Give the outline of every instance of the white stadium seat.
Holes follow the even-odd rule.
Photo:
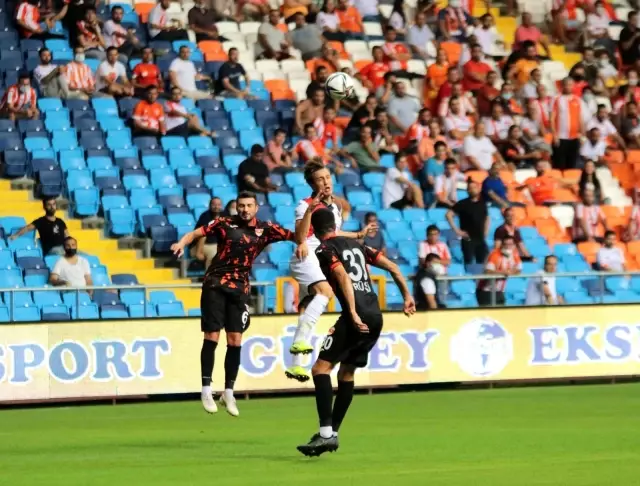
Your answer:
[[[311,77],[309,72],[307,71],[285,71],[289,80],[289,81],[294,80],[303,80],[308,83],[312,82],[311,81]]]
[[[257,33],[260,26],[260,22],[249,22],[245,21],[240,24],[240,32],[245,34],[254,33],[258,34]]]
[[[215,24],[219,34],[223,35],[228,32],[239,32],[238,25],[236,22],[224,21],[222,21]]]
[[[301,71],[306,72],[306,67],[304,62],[300,60],[296,59],[287,59],[280,62],[280,67],[285,73],[297,72]]]
[[[426,67],[424,61],[414,59],[410,59],[412,60],[409,60],[407,65],[408,67],[408,71],[412,73],[419,74],[423,75],[426,74]]]
[[[364,22],[363,25],[364,30],[364,34],[368,36],[381,36],[383,35],[382,30],[380,23],[374,22]]]
[[[279,70],[269,71],[264,71],[260,70],[258,71],[262,72],[263,78],[264,81],[273,80],[285,80],[287,79],[286,75],[283,71]]]
[[[277,60],[257,60],[255,64],[257,69],[262,72],[275,71],[280,71],[280,66]]]
[[[370,50],[366,42],[361,40],[349,40],[344,43],[344,47],[347,53],[362,52],[369,52]]]
[[[531,177],[536,177],[536,173],[534,169],[517,169],[514,177],[517,182],[521,184],[526,180]]]
[[[566,228],[572,226],[574,221],[574,208],[570,206],[564,205],[555,205],[550,207],[551,214],[558,222],[562,228]]]

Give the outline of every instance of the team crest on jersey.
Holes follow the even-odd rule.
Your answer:
[[[257,237],[261,237],[264,231],[264,229],[260,228],[256,228],[255,231],[255,233]]]

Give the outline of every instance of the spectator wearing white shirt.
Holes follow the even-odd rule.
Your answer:
[[[179,40],[188,40],[188,36],[181,23],[176,19],[170,19],[167,11],[171,5],[171,0],[161,0],[150,12],[147,23],[151,40],[159,40],[172,42]]]
[[[388,104],[388,113],[391,126],[402,134],[406,133],[409,128],[416,122],[419,113],[422,107],[419,101],[413,96],[408,95],[406,91],[406,87],[405,83],[401,81],[397,81],[394,85],[394,92]]]
[[[427,24],[427,19],[426,14],[422,11],[418,11],[415,17],[415,23],[407,30],[406,40],[413,55],[418,58],[426,60],[430,58],[426,48],[429,44],[433,44],[436,38],[434,34]]]
[[[476,109],[472,100],[472,98],[464,95],[463,86],[463,82],[456,82],[452,84],[452,93],[450,97],[443,98],[438,109],[438,116],[444,119],[449,115],[449,102],[451,98],[456,97],[458,98],[460,102],[462,115],[469,117],[476,115]]]
[[[538,109],[536,100],[531,99],[527,101],[525,114],[520,122],[520,126],[523,136],[523,142],[529,150],[536,151],[536,150],[545,152],[551,155],[552,151],[551,147],[544,139],[547,133],[547,131],[544,125],[541,121],[541,115]]]
[[[485,132],[494,144],[499,145],[504,143],[508,137],[509,130],[515,123],[514,119],[511,116],[504,113],[504,109],[502,105],[499,101],[494,101],[491,110],[491,116],[484,119],[485,127]]]
[[[405,35],[406,21],[406,17],[404,11],[404,0],[394,0],[391,13],[387,21],[388,26],[393,27],[398,34]]]
[[[577,244],[586,241],[602,243],[603,241],[603,231],[605,235],[608,228],[607,220],[602,209],[596,201],[594,188],[586,188],[582,193],[582,203],[576,205],[572,231],[573,235],[573,242]]]
[[[583,161],[592,161],[599,165],[606,163],[604,157],[605,157],[607,149],[607,143],[601,138],[599,129],[596,126],[587,131],[587,135],[586,139],[582,144],[580,150],[580,155]]]
[[[317,14],[316,21],[317,26],[322,30],[324,38],[330,41],[344,42],[347,38],[347,34],[340,29],[340,20],[336,11],[336,5],[334,0],[325,0],[321,11]]]
[[[414,281],[414,296],[416,304],[416,308],[421,311],[433,310],[446,307],[443,303],[441,297],[443,297],[438,284],[437,276],[445,275],[446,269],[442,263],[439,256],[435,253],[431,253],[425,256],[425,265],[419,269]]]
[[[177,87],[171,88],[171,99],[164,104],[165,120],[167,135],[187,137],[191,135],[215,136],[215,133],[208,130],[200,125],[199,119],[197,115],[188,112],[187,108],[181,103],[182,99],[182,91]]]
[[[89,263],[86,258],[77,255],[77,241],[72,237],[67,237],[64,241],[64,255],[56,262],[49,278],[49,283],[54,286],[63,286],[77,288],[81,288],[93,285]]]
[[[395,166],[387,170],[382,190],[383,205],[385,209],[389,208],[402,209],[409,207],[416,207],[423,208],[424,205],[422,192],[418,184],[414,182],[408,169],[408,163],[407,156],[403,153],[398,153],[395,158]]]
[[[462,150],[465,137],[471,133],[473,128],[473,124],[470,118],[465,115],[462,111],[462,105],[460,97],[451,97],[449,101],[449,114],[444,120],[444,126],[447,139],[447,143],[454,152]]]
[[[359,12],[364,20],[366,21],[365,17],[378,17],[379,14],[378,9],[378,0],[353,0],[353,4]]]
[[[134,96],[134,89],[128,79],[125,66],[118,60],[118,49],[115,47],[109,47],[107,50],[107,59],[100,64],[96,73],[96,87],[99,92],[116,97]]]
[[[557,305],[565,303],[563,298],[557,294],[556,287],[556,279],[555,274],[557,270],[557,257],[553,255],[548,255],[545,258],[543,271],[538,273],[543,274],[538,278],[530,278],[528,284],[526,292],[526,298],[525,305]]]
[[[196,81],[201,80],[212,81],[209,76],[198,73],[194,64],[190,59],[190,49],[186,46],[182,46],[179,51],[179,57],[173,60],[169,67],[169,77],[171,85],[181,89],[183,96],[194,100],[207,99],[213,98],[210,92],[197,89]]]
[[[128,58],[135,54],[139,54],[142,46],[135,34],[135,29],[125,27],[121,24],[124,16],[124,11],[121,6],[117,5],[111,9],[111,18],[104,23],[103,30],[105,41],[107,47],[114,47],[118,49],[119,55],[119,61],[123,63],[128,63]]]
[[[46,48],[41,48],[39,54],[41,63],[34,69],[33,76],[38,86],[40,91],[44,97],[68,99],[68,87],[64,73],[64,66],[56,65],[51,62],[52,58],[50,50]]]
[[[609,24],[613,20],[609,15],[602,1],[597,1],[594,5],[594,10],[586,16],[586,38],[594,45],[605,47],[612,55],[615,50],[616,44],[610,37],[608,31]]]
[[[442,264],[446,268],[451,263],[452,257],[448,246],[446,242],[440,241],[440,230],[437,226],[432,224],[427,227],[426,234],[426,240],[420,242],[418,254],[420,266],[424,266],[426,263],[426,257],[430,254],[437,254]]]
[[[484,54],[490,56],[494,56],[495,47],[498,40],[498,36],[494,28],[493,23],[494,23],[492,14],[486,13],[481,18],[481,23],[480,27],[475,29],[474,33],[477,43],[481,45]]]
[[[500,154],[494,144],[485,134],[485,124],[482,122],[477,122],[473,133],[465,137],[463,148],[464,159],[463,171],[470,169],[477,170],[489,171],[496,160],[502,167],[504,163]]]
[[[626,145],[623,138],[622,138],[610,119],[607,107],[603,104],[598,104],[597,109],[596,116],[591,119],[587,125],[587,129],[597,128],[599,131],[600,137],[608,146],[610,142],[615,142],[622,150],[626,151]]]
[[[520,90],[519,94],[521,98],[525,100],[534,99],[538,97],[537,88],[542,82],[543,78],[541,69],[536,68],[531,71],[529,80]]]
[[[614,231],[607,231],[605,234],[604,244],[598,251],[596,257],[596,266],[601,271],[621,272],[626,270],[624,253],[621,248],[615,246],[617,238]]]
[[[436,202],[436,207],[441,208],[452,208],[458,201],[457,193],[458,185],[465,180],[464,175],[458,171],[456,159],[450,158],[445,161],[444,168],[444,173],[436,177],[434,186],[434,190]]]

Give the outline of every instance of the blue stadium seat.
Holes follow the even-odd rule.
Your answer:
[[[170,246],[177,241],[178,237],[176,228],[170,225],[163,226],[150,226],[150,233],[152,241],[152,251],[157,252],[167,252],[170,250]]]
[[[138,281],[137,277],[133,274],[114,274],[111,278],[113,285],[137,285]]]
[[[150,302],[154,305],[177,302],[178,300],[175,295],[172,291],[159,290],[149,292],[149,298]]]
[[[100,318],[99,310],[97,305],[92,303],[87,304],[76,307],[71,307],[71,314],[73,319],[90,320],[96,320]]]
[[[145,312],[145,304],[132,304],[127,306],[130,318],[159,317],[154,306],[150,304],[146,304],[146,315]],[[169,317],[167,316],[160,316],[163,317]]]
[[[13,320],[17,322],[21,322],[40,321],[40,313],[37,307],[15,307],[13,310]]]
[[[173,303],[162,303],[157,305],[157,312],[159,317],[182,317],[185,315],[183,306],[181,302],[175,302]]]
[[[134,210],[130,208],[114,208],[109,211],[108,217],[109,219],[109,227],[111,234],[117,237],[133,235],[135,232],[135,225],[136,223]]]

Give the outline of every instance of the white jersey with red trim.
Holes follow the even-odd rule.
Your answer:
[[[328,206],[323,203],[318,205],[316,209],[327,208],[331,209],[334,215],[336,223],[336,231],[340,230],[342,225],[342,213],[341,209],[337,203],[334,202]],[[303,219],[309,205],[313,198],[309,197],[300,201],[297,206],[295,212],[295,218],[296,222]],[[309,255],[315,255],[315,251],[321,243],[314,234],[313,227],[310,227],[307,239],[307,244],[309,252]]]

